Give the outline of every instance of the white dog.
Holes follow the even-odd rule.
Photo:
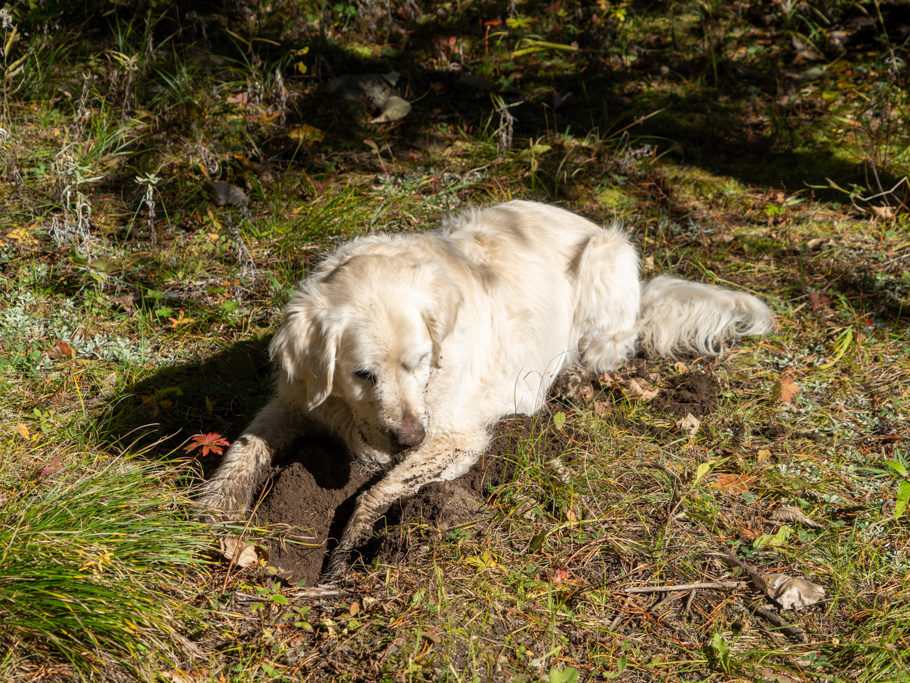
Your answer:
[[[396,499],[413,493],[429,482],[454,479],[465,473],[486,449],[490,424],[510,413],[533,414],[542,408],[548,388],[562,369],[577,364],[595,372],[608,371],[631,355],[637,343],[650,352],[669,356],[683,351],[717,356],[732,338],[769,331],[773,316],[766,305],[751,295],[662,276],[641,284],[637,253],[624,232],[616,227],[604,229],[561,208],[524,201],[514,201],[483,210],[472,210],[445,221],[439,230],[423,234],[370,235],[346,243],[329,256],[301,284],[269,349],[280,367],[276,395],[229,450],[219,470],[206,485],[202,505],[234,514],[247,508],[276,451],[304,432],[325,429],[341,437],[357,459],[387,474],[361,495],[323,576],[335,579],[345,567],[347,554],[365,538],[377,517]]]

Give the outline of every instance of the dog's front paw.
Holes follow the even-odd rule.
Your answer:
[[[230,490],[226,490],[225,481],[216,479],[208,482],[202,487],[201,493],[194,501],[194,516],[202,522],[213,524],[235,521],[241,518],[246,508],[245,502],[241,502],[236,496],[232,495]]]
[[[346,550],[339,547],[332,551],[325,568],[318,581],[319,584],[335,584],[342,580],[348,569],[350,557],[350,550]]]

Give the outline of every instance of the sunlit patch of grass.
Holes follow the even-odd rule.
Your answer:
[[[175,484],[179,469],[133,459],[96,457],[65,451],[58,447],[37,458],[6,458],[0,473],[0,549],[0,620],[5,624],[0,638],[10,650],[11,659],[4,665],[8,674],[18,667],[32,668],[61,657],[83,675],[99,674],[113,664],[145,675],[184,660],[195,650],[185,635],[199,617],[192,605],[192,574],[200,567],[207,538],[198,523],[185,520],[185,495]]]

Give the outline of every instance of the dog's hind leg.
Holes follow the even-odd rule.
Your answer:
[[[637,336],[637,322],[641,296],[638,257],[634,247],[620,229],[613,227],[604,230],[582,244],[570,262],[569,275],[574,277],[574,324],[577,335],[579,360],[587,369],[598,372],[611,370],[632,354]]]
[[[452,480],[466,473],[486,448],[488,441],[486,433],[471,434],[468,439],[447,439],[424,444],[411,453],[378,482],[359,496],[355,509],[342,534],[340,541],[331,554],[320,582],[329,583],[339,579],[347,568],[349,555],[369,534],[376,519],[398,499],[415,494],[421,487],[432,482]],[[457,443],[460,447],[454,448],[453,443]]]
[[[297,411],[279,399],[275,399],[265,406],[243,433],[229,448],[219,468],[213,476],[203,487],[198,503],[202,513],[216,517],[222,514],[236,516],[246,510],[256,489],[261,483],[275,453],[301,433],[303,417]]]

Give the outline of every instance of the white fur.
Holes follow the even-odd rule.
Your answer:
[[[355,239],[328,256],[302,284],[288,305],[286,317],[269,350],[280,367],[277,394],[229,450],[220,469],[208,483],[201,503],[211,509],[237,512],[245,509],[276,451],[302,432],[322,429],[341,436],[356,458],[387,474],[361,496],[328,567],[328,576],[337,576],[344,567],[346,554],[364,538],[376,517],[393,501],[432,481],[453,479],[465,473],[488,445],[487,428],[501,416],[512,413],[532,414],[541,409],[547,390],[562,369],[577,364],[598,372],[612,369],[633,353],[637,339],[646,350],[665,355],[688,351],[715,356],[735,337],[770,330],[773,315],[764,303],[750,295],[662,276],[641,285],[637,253],[624,232],[616,226],[602,228],[561,208],[524,201],[515,201],[447,219],[439,230],[423,234],[374,235]]]

